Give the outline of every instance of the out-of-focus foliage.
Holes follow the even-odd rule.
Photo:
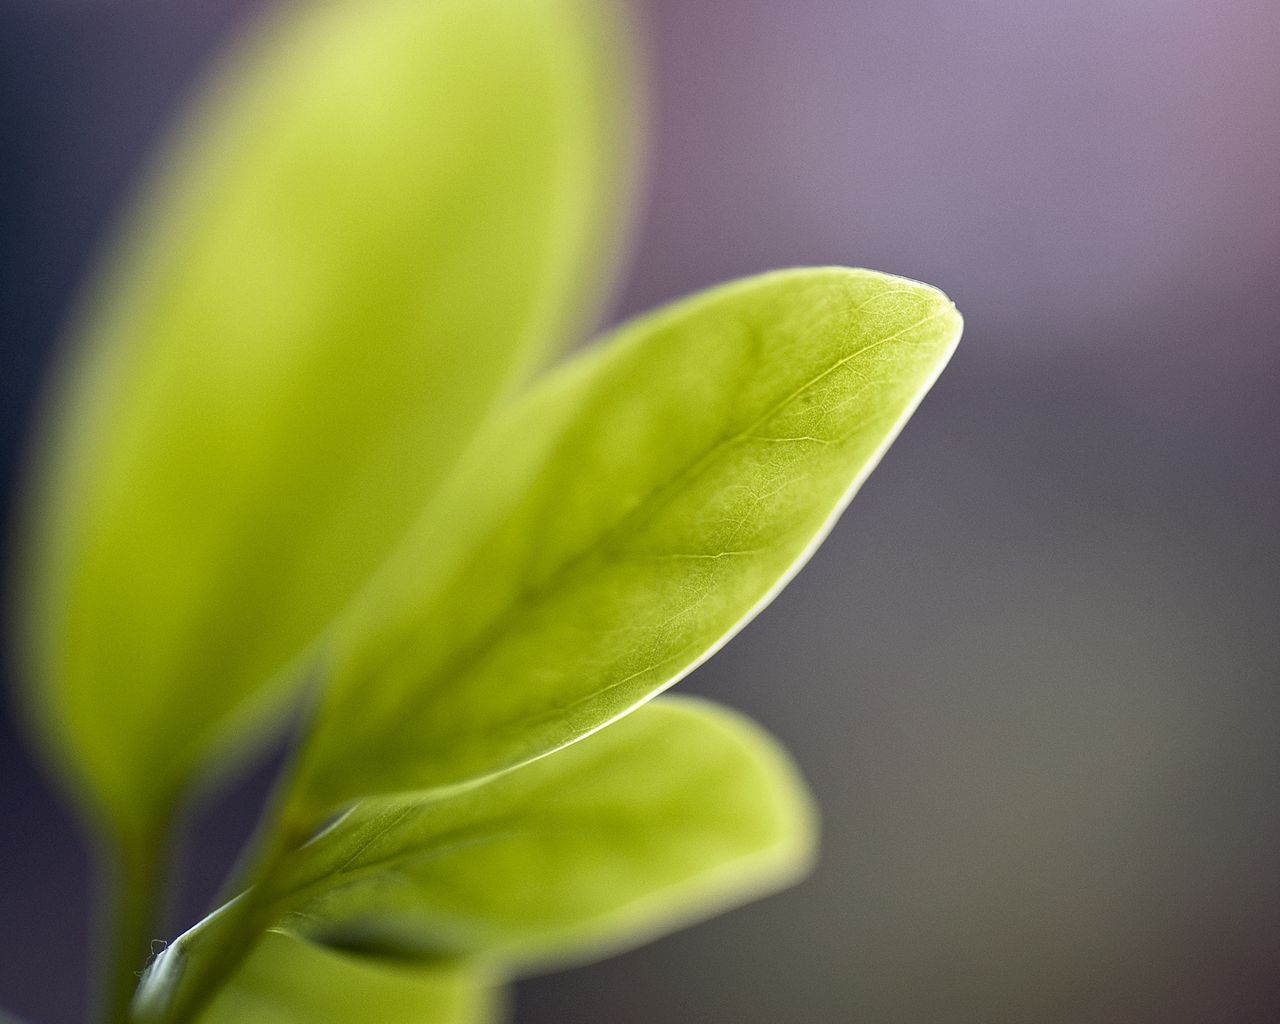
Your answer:
[[[180,135],[103,267],[74,332],[75,350],[46,434],[32,531],[28,627],[41,716],[78,783],[120,829],[144,823],[261,720],[283,683],[297,682],[309,669],[305,653],[405,530],[492,404],[559,342],[600,279],[602,211],[618,204],[612,187],[619,137],[601,39],[613,29],[573,0],[329,1],[286,6],[231,60]]]
[[[232,982],[227,985],[199,1018],[200,1024],[448,1024],[482,1024],[495,1018],[496,1002],[494,990],[480,974],[460,964],[425,967],[378,963],[367,959],[339,954],[275,932],[267,932]]]
[[[228,65],[185,129],[113,251],[74,332],[76,348],[39,452],[23,603],[33,705],[54,753],[125,862],[114,1021],[165,1024],[294,1021],[483,1021],[493,1014],[492,982],[516,971],[599,954],[783,884],[808,865],[814,834],[805,787],[775,744],[735,716],[702,703],[646,702],[716,650],[772,597],[806,560],[946,363],[962,329],[955,307],[936,289],[889,275],[839,268],[777,272],[714,289],[620,329],[612,339],[520,391],[546,352],[570,340],[605,275],[627,149],[626,57],[612,8],[580,0],[324,0],[283,8]],[[237,896],[158,956],[128,1004],[159,881],[136,869],[155,862],[176,808],[287,710],[302,719],[297,748]]]

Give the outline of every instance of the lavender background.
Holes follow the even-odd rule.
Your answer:
[[[521,984],[515,1020],[535,1022],[1261,1022],[1280,1018],[1280,417],[1280,60],[1280,6],[1269,0],[950,0],[649,0],[640,4],[655,95],[650,193],[618,316],[733,275],[799,262],[864,264],[939,283],[958,301],[969,326],[956,361],[813,564],[760,620],[684,685],[751,711],[790,745],[812,782],[826,818],[823,863],[803,887],[603,964]],[[213,49],[247,16],[251,0],[0,0],[0,473],[9,496],[18,446],[72,290],[146,151]],[[77,1020],[88,944],[86,853],[6,716],[0,741],[0,1004],[40,1023]],[[203,817],[186,914],[212,886],[253,816],[253,779]]]

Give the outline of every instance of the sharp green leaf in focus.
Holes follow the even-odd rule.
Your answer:
[[[805,788],[784,752],[758,728],[737,714],[700,701],[660,700],[581,743],[474,788],[439,799],[412,797],[364,803],[301,851],[263,899],[288,912],[282,925],[321,942],[374,954],[432,959],[476,958],[499,967],[520,967],[596,955],[781,887],[807,868],[813,842],[813,814]]]
[[[70,372],[50,411],[31,516],[24,623],[37,715],[73,778],[118,830],[138,829],[203,769],[226,763],[226,754],[271,718],[283,681],[303,675],[300,658],[399,539],[491,406],[571,330],[602,276],[597,246],[611,231],[624,111],[606,6],[569,0],[320,0],[283,6],[239,51],[194,111],[104,266],[74,336]]]
[[[487,1024],[497,1018],[494,989],[471,970],[459,964],[409,968],[336,953],[275,932],[267,932],[238,973],[199,1018],[197,1024]]]
[[[511,768],[571,743],[634,708],[699,664],[768,602],[811,553],[943,367],[960,335],[961,319],[949,299],[931,287],[874,272],[833,268],[776,272],[711,290],[623,328],[613,339],[558,371],[488,426],[381,580],[337,633],[329,665],[330,683],[293,798],[303,820],[314,820],[334,806],[371,794],[446,788]]]

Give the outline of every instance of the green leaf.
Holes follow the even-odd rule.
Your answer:
[[[381,582],[338,632],[331,658],[331,682],[294,796],[306,819],[361,795],[446,787],[502,771],[571,743],[634,708],[699,664],[755,615],[805,562],[941,370],[958,339],[962,321],[948,298],[929,286],[868,271],[833,268],[776,272],[709,291],[623,329],[610,343],[567,365],[485,431]]]
[[[813,813],[804,785],[780,747],[738,714],[704,702],[671,699],[657,702],[587,740],[476,787],[438,799],[420,796],[363,803],[300,852],[261,900],[288,912],[282,926],[334,946],[376,954],[435,960],[468,957],[502,967],[589,956],[633,943],[787,884],[808,866],[813,844]]]
[[[605,7],[574,0],[321,0],[284,6],[237,54],[193,111],[104,266],[74,336],[74,360],[49,413],[31,514],[26,630],[38,714],[81,786],[117,823],[173,800],[188,779],[260,728],[283,699],[281,683],[298,677],[305,652],[400,538],[493,404],[561,338],[602,276],[596,244],[608,232],[620,143],[618,54]]]
[[[460,965],[408,968],[335,953],[278,933],[268,932],[237,974],[199,1018],[199,1024],[481,1024],[496,1019],[494,989],[471,970]]]

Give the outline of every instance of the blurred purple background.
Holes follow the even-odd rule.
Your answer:
[[[748,710],[788,742],[813,784],[826,819],[823,862],[804,886],[615,960],[520,985],[516,1021],[535,1022],[1259,1022],[1280,1020],[1280,199],[1280,6],[1270,0],[1085,0],[1068,4],[921,0],[652,0],[640,4],[655,95],[650,191],[618,316],[727,277],[780,265],[835,262],[876,267],[940,284],[967,314],[967,334],[954,363],[811,567],[752,627],[684,685]],[[5,495],[61,316],[140,161],[215,47],[246,18],[249,0],[0,0],[0,461]],[[50,1024],[78,1019],[88,941],[88,868],[81,843],[6,717],[0,750],[0,1005]],[[186,915],[214,884],[253,816],[253,780],[204,816]]]

